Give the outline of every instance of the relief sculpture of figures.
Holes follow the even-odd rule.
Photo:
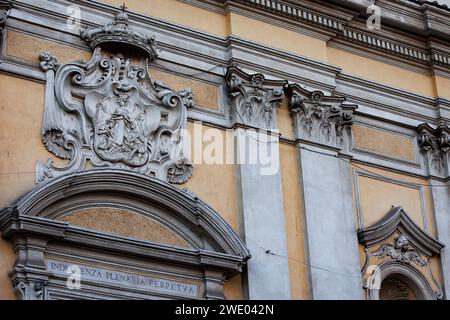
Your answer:
[[[45,72],[47,81],[45,108],[42,130],[43,141],[49,151],[59,158],[70,160],[69,164],[61,168],[55,166],[51,159],[46,163],[38,162],[36,166],[38,183],[70,171],[82,170],[88,159],[94,167],[116,167],[153,175],[162,180],[174,183],[183,183],[192,175],[192,166],[188,159],[183,135],[187,119],[187,108],[192,105],[193,93],[188,88],[176,93],[160,81],[153,81],[150,77],[147,68],[148,62],[156,58],[156,44],[154,38],[145,36],[128,28],[128,18],[126,12],[120,12],[115,17],[114,21],[106,26],[81,30],[81,36],[94,52],[89,62],[75,62],[59,65],[56,58],[46,51],[40,55],[41,62],[40,67]],[[124,55],[130,48],[134,49],[133,56]]]

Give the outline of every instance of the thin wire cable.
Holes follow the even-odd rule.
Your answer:
[[[316,265],[311,264],[301,260],[293,258],[291,258],[287,256],[275,253],[271,250],[265,248],[256,241],[250,237],[246,236],[246,239],[250,240],[265,252],[266,254],[275,256],[296,262],[312,268],[322,270],[333,274],[338,275],[344,276],[350,278],[360,279],[359,275],[357,276],[346,273],[339,272],[335,270],[330,269],[327,267]]]

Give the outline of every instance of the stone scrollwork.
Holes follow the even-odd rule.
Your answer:
[[[16,294],[20,300],[43,300],[44,296],[44,292],[45,286],[43,282],[41,281],[30,282],[25,280],[21,280],[16,284],[15,288]]]
[[[261,74],[256,74],[250,75],[237,68],[233,67],[228,69],[227,76],[227,84],[233,106],[231,116],[233,120],[239,123],[259,128],[270,129],[274,129],[277,127],[276,114],[276,109],[280,104],[285,94],[282,89],[286,82],[277,80],[268,80]]]
[[[0,0],[0,39],[2,39],[4,29],[8,15],[8,11],[11,7],[11,1],[7,0]]]
[[[76,62],[59,65],[56,58],[46,51],[40,55],[40,67],[45,72],[47,80],[44,115],[42,129],[42,139],[47,149],[59,158],[70,161],[64,168],[56,167],[50,159],[46,164],[39,161],[36,165],[38,183],[50,178],[56,177],[68,171],[77,171],[83,169],[88,159],[94,167],[114,167],[133,170],[146,174],[151,174],[162,180],[174,183],[184,183],[192,174],[192,166],[187,157],[184,135],[187,118],[187,108],[192,105],[193,92],[188,88],[176,93],[161,81],[154,81],[150,78],[147,67],[149,61],[156,57],[155,39],[128,29],[128,18],[126,12],[119,12],[113,22],[103,27],[89,28],[81,31],[81,36],[93,50],[93,55],[88,63]],[[121,52],[134,52],[125,55]]]
[[[418,130],[418,144],[427,161],[430,172],[433,175],[444,176],[448,176],[450,171],[449,165],[450,145],[450,127],[447,125],[441,125],[436,128],[434,128],[427,124],[418,125],[417,132]]]
[[[296,84],[291,84],[286,86],[285,90],[289,99],[289,107],[294,116],[294,122],[298,138],[316,143],[323,144],[337,148],[345,149],[349,146],[348,142],[351,125],[353,122],[353,113],[358,107],[352,104],[346,104],[343,97],[326,96],[320,91],[309,92]]]

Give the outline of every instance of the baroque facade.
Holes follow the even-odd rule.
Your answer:
[[[125,4],[117,0],[0,0],[0,144],[2,151],[0,158],[0,299],[362,299],[439,300],[450,298],[450,8],[444,1],[380,0],[374,4],[361,0],[302,1],[286,0],[130,0]]]

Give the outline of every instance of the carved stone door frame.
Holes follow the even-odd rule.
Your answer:
[[[160,299],[224,299],[223,286],[225,280],[240,272],[250,256],[246,246],[228,224],[210,207],[194,195],[186,191],[180,190],[160,180],[127,170],[113,169],[94,169],[65,175],[38,186],[15,202],[13,206],[5,208],[0,212],[0,229],[3,237],[12,241],[17,257],[14,267],[10,274],[11,280],[21,299],[55,299],[59,298],[116,299],[135,298]],[[103,206],[119,207],[132,214],[159,222],[175,236],[183,240],[185,245],[174,245],[130,237],[74,225],[64,220],[65,216],[81,208],[94,210]],[[68,275],[61,272],[73,263],[84,271],[81,276],[82,290],[73,290],[67,286]],[[141,225],[130,225],[129,228],[139,228]]]

